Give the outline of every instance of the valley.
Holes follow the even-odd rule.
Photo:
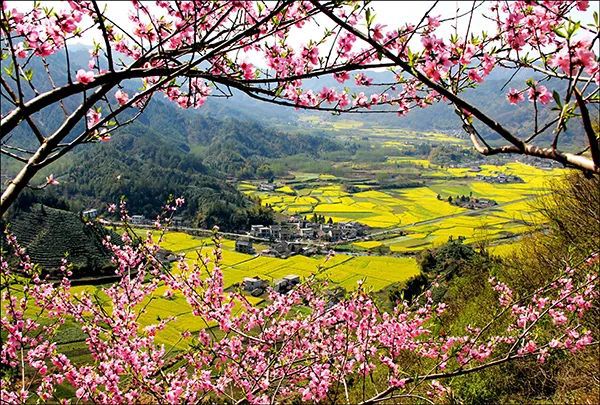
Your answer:
[[[270,183],[263,181],[240,181],[237,188],[264,206],[271,208],[282,217],[293,215],[310,220],[315,214],[335,223],[357,222],[371,228],[366,237],[348,244],[338,243],[336,249],[394,254],[413,254],[423,249],[435,247],[447,242],[449,237],[464,238],[466,243],[478,243],[482,245],[495,245],[514,242],[521,234],[533,231],[542,225],[533,203],[547,192],[548,187],[567,173],[565,169],[540,164],[530,160],[491,159],[487,161],[469,154],[465,140],[449,134],[429,132],[421,133],[391,128],[386,131],[379,127],[365,127],[362,123],[350,120],[328,123],[315,117],[308,117],[303,120],[314,125],[323,125],[324,131],[335,139],[344,141],[361,139],[369,148],[367,152],[382,158],[345,161],[341,159],[332,162],[327,173],[290,170],[281,176],[275,176]]]
[[[323,151],[318,157],[321,165],[314,165],[302,155],[288,155],[263,161],[269,178],[228,179],[226,188],[237,192],[271,212],[275,223],[288,221],[290,216],[310,220],[316,215],[334,223],[358,223],[366,226],[365,234],[352,240],[323,241],[303,240],[303,246],[319,248],[309,255],[295,254],[285,258],[262,254],[272,243],[255,240],[253,248],[257,253],[250,254],[237,251],[234,237],[245,240],[249,227],[237,225],[221,241],[221,265],[225,292],[234,303],[234,314],[244,309],[241,302],[231,293],[241,293],[244,300],[254,306],[266,306],[270,300],[266,290],[258,296],[244,290],[244,280],[250,278],[261,279],[269,288],[285,276],[299,276],[302,281],[313,277],[328,284],[329,289],[355,290],[360,283],[367,291],[375,293],[405,286],[407,281],[422,274],[417,257],[424,250],[441,246],[451,238],[484,247],[493,255],[506,256],[518,249],[520,235],[538,230],[543,224],[531,204],[546,193],[547,186],[565,174],[565,169],[540,167],[531,162],[503,161],[485,161],[470,155],[455,162],[451,155],[442,154],[443,164],[432,150],[448,147],[460,156],[467,147],[465,141],[452,135],[377,128],[373,131],[353,121],[331,124],[313,119],[311,125],[317,125],[332,144],[346,144],[334,157],[331,151]],[[219,333],[217,325],[205,322],[191,313],[185,299],[179,294],[171,295],[166,286],[162,285],[139,306],[145,308],[139,320],[142,325],[149,325],[160,319],[177,318],[155,336],[158,342],[173,350],[184,350],[188,345],[180,340],[181,332],[209,329]],[[211,238],[173,230],[164,235],[160,246],[192,267],[197,258],[212,261],[215,244]],[[59,331],[59,347],[77,361],[88,362],[83,333],[77,325],[67,322]],[[76,294],[89,293],[101,302],[108,302],[103,289],[109,285],[93,283],[71,287]],[[484,208],[470,209],[449,203],[448,198],[492,199],[496,204]],[[499,177],[522,180],[504,183],[489,181]],[[136,213],[144,212],[139,201],[132,201]],[[189,215],[184,215],[185,226],[196,226]],[[142,238],[149,230],[136,228],[135,233]],[[104,209],[100,209],[100,218],[112,218]],[[108,225],[119,234],[124,230]],[[177,272],[177,263],[172,263],[172,271]],[[118,170],[111,169],[111,176],[118,175]],[[159,237],[159,231],[152,231],[154,238]],[[368,130],[371,135],[367,141],[364,137]],[[310,172],[311,167],[323,170]]]
[[[176,1],[3,2],[0,17],[2,36],[0,108],[0,404],[392,404],[597,403],[600,396],[598,345],[600,333],[600,68],[597,45],[600,38],[600,16],[589,1],[454,2],[324,1]]]

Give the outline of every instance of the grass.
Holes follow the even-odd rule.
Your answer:
[[[517,252],[520,245],[519,241],[515,242],[507,243],[491,246],[486,249],[493,255],[498,256],[504,258],[509,257],[513,255]]]

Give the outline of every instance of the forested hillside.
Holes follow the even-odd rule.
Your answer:
[[[336,142],[314,135],[294,135],[271,129],[269,123],[273,120],[285,119],[275,111],[269,115],[268,109],[258,108],[259,115],[253,113],[253,109],[242,110],[239,98],[234,101],[213,99],[201,110],[183,110],[157,96],[137,120],[113,133],[110,141],[84,145],[75,149],[73,154],[49,167],[36,177],[38,184],[51,173],[60,180],[61,187],[51,192],[56,197],[61,197],[74,211],[90,207],[104,208],[108,202],[117,202],[122,195],[128,198],[130,211],[152,217],[157,215],[169,195],[185,196],[187,203],[181,215],[200,226],[211,226],[218,223],[225,230],[246,226],[253,212],[263,211],[224,180],[228,177],[251,178],[268,174],[263,167],[267,159],[297,154],[316,156],[323,151],[332,151],[342,148]],[[43,130],[53,130],[58,126],[63,113],[57,105],[52,112],[36,118]],[[27,148],[35,139],[26,124],[22,123],[9,140]],[[2,165],[3,177],[13,176],[17,169],[16,161],[3,156]],[[71,54],[73,70],[87,62],[87,52],[78,51]],[[51,69],[64,72],[66,65],[60,55],[53,55]],[[43,88],[47,88],[40,64],[32,81]],[[65,104],[67,109],[75,107],[80,100],[73,98]],[[57,83],[66,82],[66,74],[57,74]],[[135,93],[135,84],[131,83],[130,93]],[[81,123],[74,132],[84,129]]]
[[[45,176],[52,173],[60,179],[61,187],[58,191],[75,208],[103,205],[124,195],[129,198],[131,211],[149,216],[156,215],[169,194],[184,195],[187,199],[184,215],[190,217],[200,212],[200,218],[211,217],[212,206],[217,203],[229,208],[243,211],[252,204],[224,181],[227,176],[243,179],[269,176],[273,173],[266,161],[297,154],[303,160],[317,160],[322,156],[346,149],[334,140],[326,137],[315,128],[298,135],[298,117],[315,112],[296,111],[285,107],[266,104],[235,93],[231,99],[212,98],[199,110],[183,110],[157,96],[135,122],[115,132],[110,141],[76,148],[73,155],[44,170],[37,178],[40,184]],[[510,80],[508,73],[501,70],[466,97],[502,121],[509,123],[510,129],[525,133],[532,130],[534,123],[526,119],[532,107],[526,103],[515,106],[508,104],[502,94],[504,85]],[[417,109],[402,117],[392,114],[377,114],[377,125],[416,130],[435,130],[458,133],[462,132],[458,118],[449,106],[442,103],[424,109]],[[55,104],[52,114],[35,117],[43,130],[52,130],[58,126],[63,111]],[[50,56],[50,65],[58,84],[67,81],[63,54]],[[33,139],[30,130],[23,122],[8,139],[26,148]],[[33,60],[33,81],[40,89],[49,88],[45,81],[40,60]],[[372,116],[360,114],[339,118],[327,113],[320,113],[328,120],[347,119],[358,120],[368,128],[372,123]],[[75,51],[71,53],[71,71],[87,62],[87,52]],[[2,160],[2,175],[7,178],[16,171],[16,162],[4,156]],[[307,82],[317,91],[324,86],[340,87],[333,79],[315,79]],[[389,81],[391,76],[387,71],[374,74],[376,83]],[[67,110],[81,101],[74,97],[66,101]],[[130,81],[128,91],[134,94],[137,84]],[[542,107],[540,117],[545,118],[549,111]],[[525,76],[518,74],[513,80],[522,80]],[[353,86],[353,78],[343,85]],[[240,221],[223,220],[227,229],[227,223]],[[74,132],[83,129],[82,123]]]

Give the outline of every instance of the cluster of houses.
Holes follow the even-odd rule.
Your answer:
[[[488,208],[497,205],[497,203],[495,200],[483,198],[477,198],[465,196],[457,196],[454,198],[448,196],[448,201],[450,204],[464,208],[475,210],[484,208]]]
[[[273,183],[261,183],[257,186],[257,190],[259,191],[270,192],[274,191],[277,187],[277,185]]]
[[[252,225],[250,230],[249,235],[253,237],[267,239],[275,241],[318,240],[332,242],[357,238],[365,235],[368,226],[355,222],[350,222],[330,223],[324,224],[305,221],[300,218],[291,217],[291,221],[273,225]]]
[[[88,219],[93,219],[97,217],[98,215],[98,210],[96,209],[87,209],[81,212],[81,216]]]
[[[254,296],[258,296],[263,295],[268,285],[267,281],[261,279],[257,277],[245,277],[242,284],[243,289],[249,293]],[[273,285],[273,289],[277,292],[283,294],[289,292],[292,288],[300,283],[300,277],[296,275],[287,275],[280,279],[274,281]]]
[[[488,175],[477,175],[476,178],[481,181],[484,181],[490,183],[498,183],[502,184],[509,183],[524,183],[524,181],[521,177],[514,175],[500,173],[494,176],[492,175],[486,176]]]
[[[150,225],[154,223],[154,221],[146,218],[144,215],[137,214],[131,216],[130,223],[133,225]],[[183,217],[179,216],[173,216],[171,220],[172,225],[176,226],[180,226],[184,224],[184,220]]]
[[[306,242],[298,241],[278,241],[271,244],[269,248],[263,250],[259,253],[264,256],[269,256],[281,258],[285,258],[297,254],[301,254],[307,256],[311,256],[319,253],[320,246],[308,246]],[[253,245],[252,241],[244,240],[237,240],[235,244],[235,250],[238,252],[248,254],[256,254],[256,251]]]

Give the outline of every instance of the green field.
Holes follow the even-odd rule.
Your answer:
[[[341,137],[350,139],[367,137],[372,138],[388,146],[398,146],[401,148],[405,142],[411,143],[417,140],[424,142],[431,142],[463,145],[468,144],[466,140],[448,135],[443,133],[430,131],[417,131],[378,125],[374,123],[367,125],[363,121],[359,121],[350,119],[341,119],[331,120],[322,116],[306,114],[299,117],[299,122],[306,124],[304,125],[315,127]]]
[[[356,288],[360,280],[368,290],[379,290],[394,282],[402,282],[420,273],[415,258],[406,258],[379,256],[358,256],[336,255],[329,258],[317,257],[294,256],[284,259],[243,254],[234,250],[234,241],[225,239],[222,243],[222,266],[225,288],[233,288],[246,277],[259,277],[270,282],[286,275],[295,274],[305,278],[316,273],[318,278],[351,290]],[[185,330],[196,331],[213,325],[205,323],[201,318],[192,315],[188,304],[183,296],[176,294],[168,298],[164,295],[167,288],[160,285],[149,299],[145,300],[139,307],[147,307],[140,318],[142,325],[155,324],[158,320],[175,317],[166,329],[157,334],[157,341],[169,347],[184,348],[188,343],[180,341],[181,332]],[[160,245],[184,256],[191,265],[199,255],[211,257],[214,245],[210,238],[197,238],[181,232],[167,232]],[[70,320],[60,331],[64,341],[63,348],[76,357],[85,355],[83,336],[79,327]],[[87,293],[97,296],[100,301],[105,303],[105,309],[110,310],[109,298],[101,291],[105,286],[84,285],[72,287],[72,292],[76,294]],[[250,296],[245,297],[252,305],[259,305],[264,299]],[[26,314],[34,317],[39,309],[30,306]],[[12,294],[21,297],[20,285],[12,287]],[[237,301],[233,311],[241,310],[241,304]],[[146,235],[146,230],[139,230],[139,235]],[[2,300],[2,308],[8,303]],[[153,236],[158,237],[157,233],[153,231]]]
[[[564,173],[562,169],[546,170],[515,162],[501,166],[483,165],[477,174],[468,168],[442,168],[422,159],[394,158],[391,162],[403,161],[421,167],[424,173],[430,176],[427,186],[379,190],[373,190],[371,186],[352,183],[360,192],[348,193],[341,184],[343,180],[331,176],[305,175],[272,192],[259,192],[252,183],[242,181],[240,188],[244,193],[259,199],[263,205],[270,205],[275,211],[286,214],[297,214],[310,216],[315,213],[332,219],[336,222],[346,222],[355,221],[377,229],[395,229],[407,232],[406,236],[389,238],[379,237],[374,241],[355,242],[355,246],[364,249],[377,248],[382,245],[389,246],[393,252],[412,252],[444,243],[451,237],[465,237],[469,243],[480,240],[493,241],[512,237],[532,229],[539,221],[540,217],[532,207],[531,202],[545,193],[548,183]],[[494,199],[499,205],[481,210],[470,210],[452,205],[446,201],[447,196],[471,195],[476,198]],[[477,179],[476,175],[496,175],[500,173],[520,176],[525,182],[503,184],[483,182]],[[313,182],[317,178],[321,180],[317,183],[302,183],[302,179]]]
[[[327,260],[324,256],[312,258],[298,255],[284,259],[239,253],[234,250],[234,241],[225,239],[222,243],[222,267],[225,288],[233,288],[247,277],[259,277],[269,282],[287,275],[295,274],[305,278],[316,273],[318,278],[351,290],[356,288],[360,280],[368,290],[379,290],[392,283],[404,281],[420,273],[415,259],[408,257],[364,256],[334,255]],[[168,299],[163,296],[165,287],[159,287],[142,318],[143,323],[153,323],[159,316],[162,320],[167,317],[177,315],[177,320],[157,336],[162,343],[178,347],[183,344],[178,341],[181,330],[197,330],[208,326],[200,319],[191,315],[188,305],[183,297],[176,295]],[[187,234],[178,232],[167,232],[161,245],[179,253],[183,253],[190,265],[199,255],[211,257],[215,246],[209,238],[197,238]],[[246,297],[252,304],[258,305],[262,302],[262,298]],[[239,302],[235,308],[239,310]]]
[[[416,262],[413,258],[381,256],[355,256],[339,254],[332,256],[328,259],[322,256],[308,257],[300,255],[292,256],[286,259],[239,253],[234,250],[234,241],[225,239],[222,243],[222,262],[221,266],[224,276],[225,289],[242,282],[243,278],[257,276],[271,282],[286,275],[295,274],[305,278],[317,272],[320,279],[325,279],[349,289],[355,288],[358,281],[363,280],[366,287],[380,289],[391,283],[403,281],[419,273]],[[168,232],[165,236],[161,245],[175,252],[183,252],[190,263],[200,255],[210,257],[214,248],[213,242],[206,238],[196,238],[187,234],[178,232]]]

